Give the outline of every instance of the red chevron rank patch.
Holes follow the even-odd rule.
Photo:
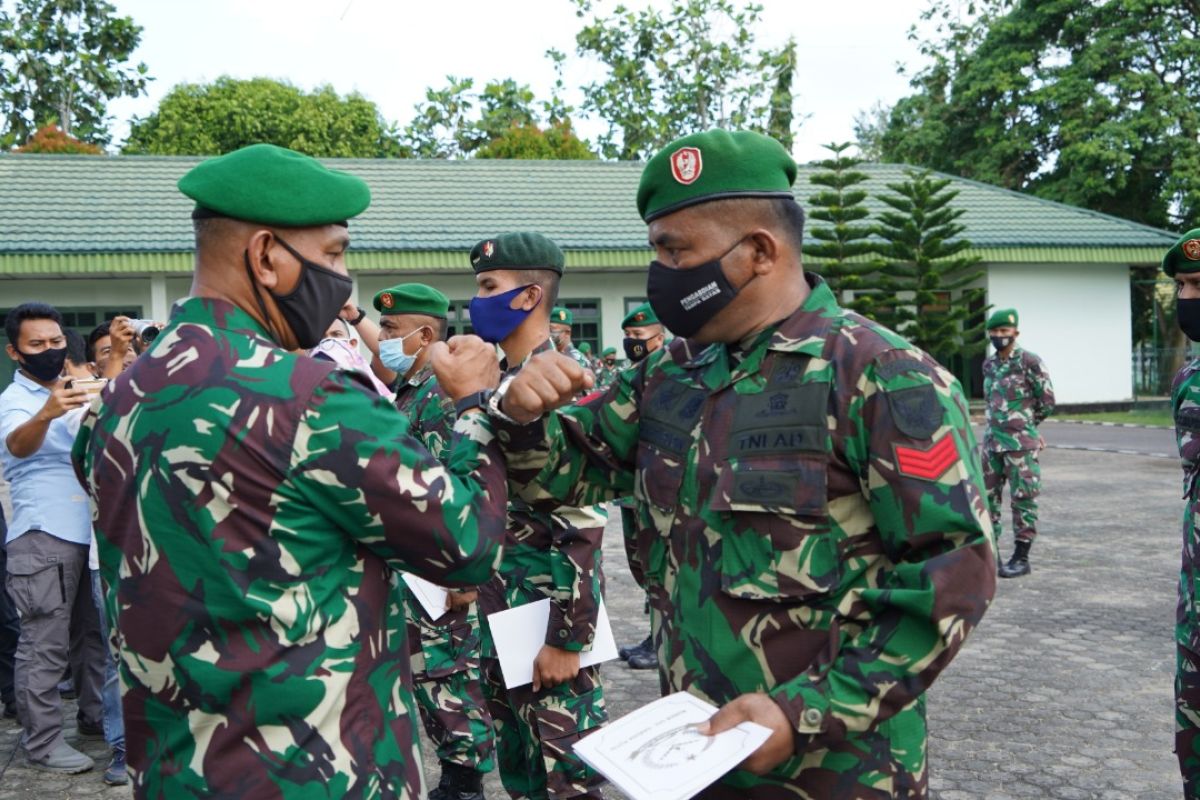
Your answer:
[[[948,471],[950,467],[958,462],[959,458],[952,434],[947,433],[930,447],[924,450],[917,448],[898,445],[893,445],[896,469],[901,475],[935,482]]]

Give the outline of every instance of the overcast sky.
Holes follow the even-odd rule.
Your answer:
[[[207,82],[225,74],[243,78],[264,76],[287,80],[306,89],[328,82],[341,94],[356,90],[377,103],[386,119],[406,124],[428,86],[444,86],[446,74],[474,78],[480,88],[488,80],[510,77],[527,84],[541,97],[548,96],[554,73],[543,53],[552,46],[569,54],[567,86],[577,86],[602,76],[601,68],[574,55],[574,35],[581,25],[569,0],[434,0],[204,0],[114,0],[120,13],[131,16],[145,29],[135,58],[146,63],[154,79],[147,96],[112,102],[118,143],[128,133],[127,119],[151,113],[163,95],[177,82]],[[890,104],[907,92],[907,79],[896,74],[896,63],[919,64],[919,57],[907,34],[927,0],[759,0],[764,8],[758,44],[772,48],[794,35],[798,45],[798,74],[795,86],[801,111],[811,115],[800,128],[794,154],[801,161],[821,157],[824,142],[851,140],[854,115],[881,100]],[[579,127],[584,136],[595,136],[596,123]],[[597,0],[601,10],[612,10],[615,0]],[[625,0],[628,7],[644,6],[648,0]],[[578,93],[567,98],[578,105]]]

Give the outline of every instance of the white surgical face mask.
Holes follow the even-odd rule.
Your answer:
[[[403,377],[412,367],[423,348],[419,348],[416,353],[411,354],[405,353],[404,341],[422,329],[418,328],[405,336],[393,339],[381,340],[379,344],[379,352],[380,360],[386,368]]]

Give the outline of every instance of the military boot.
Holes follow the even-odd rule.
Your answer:
[[[1031,574],[1031,568],[1028,555],[1032,542],[1019,540],[1015,544],[1014,553],[1008,562],[999,566],[998,575],[1002,578],[1012,578]]]
[[[473,768],[450,763],[442,762],[442,772],[439,784],[428,795],[428,800],[485,800],[482,785],[482,775]]]
[[[631,655],[642,652],[653,652],[653,647],[651,637],[647,636],[645,640],[635,645],[622,645],[618,650],[619,659],[628,661]]]

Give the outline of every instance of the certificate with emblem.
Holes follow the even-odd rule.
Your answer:
[[[687,692],[679,692],[659,699],[628,714],[587,736],[574,745],[574,751],[590,766],[599,772],[633,800],[687,800],[720,778],[764,744],[770,735],[770,729],[752,722],[746,722],[712,737],[699,733],[695,726],[709,719],[719,709]]]

